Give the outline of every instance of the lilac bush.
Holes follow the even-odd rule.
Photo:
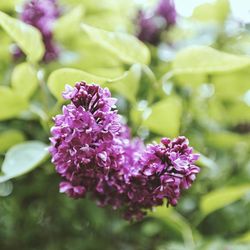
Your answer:
[[[176,15],[173,0],[158,0],[148,4],[144,1],[125,0],[109,1],[53,0],[1,0],[0,5],[1,46],[0,53],[0,143],[0,215],[0,235],[1,249],[66,249],[157,249],[215,249],[249,249],[250,215],[241,220],[241,215],[249,215],[250,207],[248,194],[250,189],[249,155],[250,151],[249,82],[250,73],[248,69],[249,51],[249,26],[242,16],[236,15],[229,0],[217,0],[213,3],[203,4],[190,11],[187,4],[180,9],[180,15]],[[111,87],[110,91],[93,84],[79,83],[75,86],[66,88],[63,103],[62,94],[65,83],[74,84],[75,79],[98,79]],[[21,57],[16,60],[12,57],[13,42],[22,49],[17,51]],[[191,145],[202,154],[197,162],[198,155],[193,152]],[[181,14],[192,13],[192,17],[185,17]],[[51,153],[53,164],[48,154],[48,146]],[[119,99],[117,104],[113,98],[115,94]],[[119,216],[136,223],[128,223]],[[133,35],[139,35],[143,43]],[[134,20],[137,9],[138,19]],[[48,145],[50,136],[52,146]],[[25,29],[28,24],[33,27]]]

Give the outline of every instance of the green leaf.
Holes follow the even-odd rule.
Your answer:
[[[86,12],[91,15],[97,13],[108,13],[106,12],[116,13],[118,12],[127,14],[127,12],[134,9],[134,5],[133,1],[129,1],[111,0],[103,0],[98,2],[98,5],[95,1],[91,0],[84,0],[84,7],[86,8]],[[83,3],[83,1],[82,0],[63,0],[68,4],[69,1],[71,2],[78,3]]]
[[[239,96],[242,96],[245,92],[249,90],[250,80],[249,68],[244,69],[246,70],[241,70],[236,72],[214,75],[212,78],[212,82],[214,83],[215,89],[215,93],[219,98],[228,99],[232,99],[239,98]]]
[[[85,34],[80,33],[77,40],[73,42],[71,38],[67,42],[65,46],[68,48],[70,48],[76,52],[75,56],[76,55],[74,60],[70,63],[68,67],[88,71],[91,69],[100,68],[111,68],[109,69],[120,67],[124,68],[124,66],[120,59],[114,55],[110,53],[109,52],[108,54],[106,49],[100,46],[98,46],[88,39],[87,40]]]
[[[185,48],[178,53],[173,63],[173,71],[175,75],[186,74],[210,74],[223,73],[230,72],[242,69],[250,65],[250,58],[242,56],[234,55],[219,51],[209,47],[203,46],[195,46],[193,47]]]
[[[3,152],[7,150],[12,146],[19,143],[23,142],[25,139],[25,138],[22,132],[18,130],[12,129],[10,129],[0,133],[0,152]]]
[[[62,68],[51,73],[48,79],[48,86],[51,92],[57,99],[61,101],[63,100],[62,96],[62,92],[64,91],[66,83],[67,84],[73,86],[76,82],[81,81],[85,81],[91,83],[93,82],[101,84],[101,83],[105,82],[106,78],[100,78],[91,74],[88,73],[81,70],[68,68]]]
[[[250,36],[249,32],[242,32],[240,36],[233,36],[229,38],[223,46],[223,50],[226,51],[230,52],[229,53],[245,55],[249,55]]]
[[[7,1],[0,1],[0,10],[6,12],[13,11],[15,7],[19,2],[19,5],[22,0],[9,0]]]
[[[141,75],[141,66],[138,64],[134,64],[126,73],[126,75],[120,80],[114,82],[114,83],[108,85],[113,89],[114,89],[119,93],[129,100],[130,102],[135,103],[136,101],[136,96],[139,86]]]
[[[63,41],[68,38],[72,38],[73,35],[78,33],[80,29],[80,24],[84,13],[83,8],[82,6],[77,6],[69,12],[57,19],[54,24],[54,34],[57,40]]]
[[[203,74],[191,74],[186,73],[182,74],[178,74],[174,77],[177,83],[181,85],[191,86],[194,90],[195,87],[199,87],[202,84],[207,82],[207,75]]]
[[[182,107],[181,100],[176,96],[171,96],[164,100],[160,101],[152,106],[151,109],[151,113],[148,118],[147,118],[143,121],[143,125],[147,127],[152,131],[159,134],[166,136],[173,137],[177,136],[179,133],[180,125],[180,121],[182,113]]]
[[[21,96],[26,99],[30,98],[36,89],[38,85],[38,83],[37,74],[35,70],[30,64],[26,63],[23,63],[16,66],[13,71],[11,81],[13,89],[16,93],[17,95]]]
[[[234,101],[230,107],[225,107],[225,111],[227,112],[227,117],[225,117],[225,122],[230,125],[234,125],[240,123],[249,122],[250,120],[250,106],[248,106],[245,102],[241,101]]]
[[[11,17],[4,13],[0,11],[0,25],[7,33],[17,44],[27,56],[29,61],[34,62],[36,62],[40,60],[43,56],[44,52],[44,46],[42,40],[41,34],[40,33],[37,29],[30,25]]]
[[[3,62],[7,62],[9,63],[11,59],[11,55],[9,49],[11,45],[12,41],[10,37],[8,36],[6,36],[5,32],[0,29],[1,44],[0,48],[0,52],[1,64],[5,63]]]
[[[150,53],[147,47],[140,41],[135,37],[131,35],[125,33],[119,32],[110,32],[100,29],[95,28],[85,24],[80,25],[85,33],[89,36],[92,41],[101,46],[111,53],[115,55],[125,63],[131,64],[138,63],[144,64],[148,64],[150,60]]]
[[[84,71],[75,69],[67,68],[62,68],[51,73],[48,79],[48,86],[51,92],[59,101],[63,101],[62,94],[62,93],[65,89],[65,85],[67,84],[73,86],[74,86],[76,82],[81,81],[85,81],[89,83],[93,83],[102,84],[108,81],[112,81],[113,80],[102,77],[96,76]]]
[[[209,108],[208,113],[212,119],[213,119],[220,123],[225,125],[234,126],[240,123],[250,122],[250,106],[248,106],[245,102],[238,100],[237,99],[233,101],[232,98],[230,103],[224,104],[217,98],[210,98],[209,103]],[[226,114],[227,115],[222,115],[222,114]]]
[[[76,69],[68,68],[63,68],[55,71],[51,73],[48,79],[48,86],[51,92],[59,101],[63,101],[62,93],[65,89],[66,84],[74,86],[76,82],[80,81],[84,81],[88,83],[94,83],[117,90],[120,94],[127,98],[128,100],[133,101],[135,100],[135,96],[138,88],[138,83],[140,76],[140,65],[133,65],[129,70],[125,72],[120,76],[113,78],[108,78],[94,75],[84,71]],[[117,88],[116,86],[117,83]]]
[[[234,238],[234,242],[241,243],[250,243],[250,231],[247,232],[242,235],[241,235],[235,239]]]
[[[20,114],[20,112],[27,108],[29,106],[28,105],[27,101],[9,88],[4,86],[0,86],[0,120],[4,120],[7,119],[12,118]]]
[[[247,185],[243,185],[228,187],[222,188],[218,190],[213,191],[207,194],[202,197],[200,205],[203,216],[206,216],[217,210],[226,206],[238,200],[248,192],[250,191],[250,186],[249,184]]]
[[[207,3],[200,5],[194,9],[192,16],[192,18],[201,21],[205,21],[220,22],[224,22],[230,12],[230,5],[228,0],[218,0],[214,2],[216,3]]]
[[[241,135],[236,133],[225,131],[221,131],[218,133],[206,133],[204,136],[205,139],[208,145],[217,149],[229,150],[233,148],[236,148],[244,143],[246,144],[250,144],[250,136],[245,135]]]
[[[197,161],[197,165],[198,165],[202,167],[206,167],[211,169],[211,170],[219,168],[218,167],[218,165],[211,159],[210,159],[202,154],[200,152],[199,154],[200,156],[198,160]]]
[[[47,145],[39,141],[29,141],[24,143],[13,146],[6,154],[2,167],[2,171],[4,175],[0,177],[0,181],[1,183],[4,179],[10,179],[24,174],[30,171],[43,162],[48,155],[47,146]]]
[[[125,16],[118,13],[103,12],[104,13],[98,13],[95,15],[88,15],[84,17],[84,22],[89,25],[97,28],[106,30],[107,31],[116,31],[117,29],[122,30],[131,30],[132,27],[131,20]]]
[[[1,183],[0,181],[0,197],[3,196],[1,197],[5,197],[9,195],[10,195],[13,189],[13,187],[12,182],[8,181],[4,182]]]
[[[170,208],[166,208],[166,206],[158,206],[153,212],[149,212],[149,216],[150,216],[161,219],[163,221],[172,228],[176,231],[181,234],[186,244],[190,246],[190,247],[193,246],[194,242],[193,237],[193,233],[191,228],[187,221],[186,221],[184,217],[183,217],[177,212],[174,209]]]
[[[109,67],[105,68],[90,68],[84,71],[88,71],[91,74],[98,75],[100,77],[109,78],[114,79],[112,78],[117,78],[124,74],[124,68],[122,67]]]

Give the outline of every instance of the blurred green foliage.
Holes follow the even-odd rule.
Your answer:
[[[16,11],[22,4],[22,0],[0,1],[0,139],[0,163],[2,163],[0,181],[0,249],[73,249],[180,250],[184,249],[217,250],[244,250],[250,247],[250,111],[250,36],[248,28],[231,17],[228,0],[219,0],[214,3],[200,6],[195,9],[192,17],[184,19],[180,17],[176,26],[162,35],[162,43],[157,47],[147,45],[136,39],[134,21],[139,7],[134,1],[102,0],[97,2],[90,0],[60,0],[63,14],[54,25],[55,40],[61,45],[61,54],[59,59],[49,64],[39,63],[44,49],[39,31],[29,25],[19,22]],[[129,223],[121,219],[117,213],[108,209],[98,208],[90,199],[72,200],[58,192],[59,178],[56,174],[46,151],[53,116],[60,112],[63,101],[61,94],[65,84],[71,85],[80,80],[97,83],[109,87],[118,100],[118,107],[132,129],[134,135],[139,135],[147,141],[156,140],[163,136],[175,137],[180,134],[187,136],[195,149],[201,153],[199,164],[202,170],[192,188],[184,194],[176,208],[159,207],[141,222]],[[19,62],[12,59],[10,51],[14,43],[21,47],[26,55],[26,60]]]

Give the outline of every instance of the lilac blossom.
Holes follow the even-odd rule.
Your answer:
[[[54,21],[59,17],[60,13],[57,4],[56,0],[29,0],[24,6],[20,18],[22,21],[35,27],[39,30],[42,36],[43,41],[45,48],[45,53],[43,59],[43,61],[47,63],[53,60],[57,59],[59,53],[59,49],[53,39],[53,35],[52,28]],[[20,48],[16,47],[13,52],[13,56],[17,59],[21,57],[23,53]]]
[[[138,32],[137,35],[140,40],[153,44],[157,44],[159,42],[161,33],[168,28],[176,23],[176,12],[174,4],[175,3],[171,0],[160,0],[157,5],[155,10],[151,13],[147,13],[141,10],[139,11],[137,19]]]
[[[63,106],[63,113],[58,115],[54,119],[55,124],[51,130],[51,143],[50,152],[57,171],[62,178],[60,185],[60,192],[65,193],[73,198],[83,197],[87,194],[95,200],[99,206],[110,206],[114,209],[119,209],[126,219],[141,219],[146,214],[146,210],[151,209],[155,206],[162,205],[166,199],[168,204],[176,205],[183,189],[189,188],[200,169],[194,164],[199,155],[193,153],[186,137],[179,137],[173,140],[164,137],[160,144],[153,144],[146,147],[139,138],[132,139],[130,130],[127,125],[123,124],[121,118],[117,113],[115,105],[116,99],[112,98],[108,89],[99,87],[98,85],[79,82],[73,87],[67,86],[63,96],[66,100],[71,100],[70,104]]]
[[[176,12],[174,2],[173,0],[160,0],[158,3],[155,13],[164,19],[165,23],[167,27],[175,24],[176,22]]]
[[[154,44],[158,43],[160,36],[160,28],[158,24],[157,26],[157,22],[153,15],[147,16],[143,11],[139,11],[138,16],[138,21],[137,19],[139,30],[139,31],[137,35],[140,40],[146,42],[153,44]]]
[[[71,103],[63,107],[63,114],[55,116],[55,125],[51,131],[53,137],[51,138],[52,146],[50,150],[53,156],[52,161],[56,166],[56,171],[65,179],[61,185],[61,191],[65,192],[74,197],[79,197],[84,196],[86,191],[102,193],[105,185],[111,184],[107,175],[113,172],[115,173],[119,170],[120,166],[124,162],[122,137],[118,136],[122,128],[120,118],[115,110],[113,112],[112,108],[116,101],[114,98],[112,98],[108,89],[103,89],[96,85],[87,85],[84,81],[76,84],[75,89],[68,86],[63,95],[65,99],[71,99]]]

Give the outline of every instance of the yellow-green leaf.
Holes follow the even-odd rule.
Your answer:
[[[62,101],[63,100],[62,96],[62,92],[64,91],[66,83],[67,84],[73,86],[74,86],[76,82],[81,81],[85,81],[89,83],[94,83],[101,84],[107,81],[107,79],[105,78],[96,76],[84,71],[75,69],[67,68],[62,68],[51,73],[48,79],[48,86],[51,92],[57,99]]]
[[[100,29],[83,24],[81,26],[84,32],[89,36],[92,41],[101,46],[111,53],[115,55],[125,63],[131,64],[138,63],[144,64],[148,64],[150,60],[150,54],[149,50],[145,44],[144,44],[135,37],[129,34],[120,32],[111,32]]]
[[[13,89],[17,95],[19,95],[26,99],[27,99],[32,96],[38,85],[37,73],[36,71],[30,64],[26,63],[23,63],[16,66],[13,71],[11,81]]]
[[[250,136],[244,135],[240,135],[240,134],[227,131],[221,131],[218,133],[207,133],[204,135],[205,141],[206,139],[207,144],[218,149],[220,149],[229,150],[233,148],[237,148],[238,146],[242,145],[242,143],[250,145]]]
[[[1,1],[0,2],[0,10],[3,11],[7,12],[9,11],[13,11],[16,5],[21,3],[24,0],[10,0],[4,1],[5,0]]]
[[[84,18],[84,22],[89,25],[93,26],[97,28],[103,29],[107,31],[125,30],[131,30],[131,28],[134,28],[130,26],[132,25],[131,21],[127,16],[121,15],[119,14],[121,13],[112,13],[112,16],[110,12],[105,12],[101,13],[97,13],[96,15],[88,15],[85,17]],[[101,19],[101,23],[100,21]]]
[[[121,79],[126,76],[127,73],[124,73],[121,77],[113,78],[115,79],[110,79],[94,75],[84,71],[70,68],[62,68],[51,73],[48,79],[48,86],[51,92],[59,101],[63,101],[62,94],[62,93],[65,89],[65,85],[67,84],[73,86],[74,86],[76,82],[81,81],[85,81],[88,83],[94,83],[102,85],[102,84],[106,83],[110,83],[115,81],[119,81]]]
[[[228,15],[230,11],[230,4],[228,0],[218,0],[213,3],[207,3],[200,5],[194,9],[192,16],[192,18],[200,21],[204,21],[219,22],[224,22]]]
[[[7,150],[12,146],[19,143],[23,142],[25,139],[24,135],[21,131],[13,129],[9,129],[9,130],[4,131],[0,133],[0,152],[3,152]]]
[[[149,217],[150,216],[161,219],[163,221],[172,228],[176,231],[181,234],[186,244],[187,244],[191,247],[194,243],[193,238],[193,233],[191,228],[187,221],[186,221],[184,217],[183,217],[177,212],[173,209],[172,208],[168,208],[165,206],[158,206],[154,211],[149,213]]]
[[[235,239],[234,238],[234,242],[241,243],[250,243],[250,231],[247,232],[240,236]]]
[[[143,121],[143,125],[147,127],[153,132],[166,136],[173,137],[177,136],[179,133],[180,125],[180,121],[182,113],[182,107],[181,100],[176,96],[171,96],[164,100],[160,101],[152,106],[151,109],[151,113],[148,118],[147,118]]]
[[[219,51],[210,47],[204,46],[195,46],[187,48],[182,50],[177,54],[175,59],[173,63],[173,71],[175,75],[186,74],[210,74],[223,73],[230,72],[242,69],[250,65],[250,57],[246,57],[227,53]]]
[[[78,33],[80,29],[81,18],[82,19],[84,11],[83,8],[83,6],[77,6],[69,12],[64,15],[58,19],[56,21],[54,25],[54,34],[57,39],[63,41],[68,38],[71,38],[72,40],[72,35],[77,35],[77,31]]]
[[[30,25],[11,17],[4,13],[0,11],[0,25],[6,32],[17,44],[27,56],[28,60],[32,62],[36,62],[40,60],[43,56],[44,52],[44,46],[43,44],[41,35],[39,31],[34,27]]]
[[[244,123],[250,121],[250,106],[248,106],[245,102],[238,100],[237,99],[233,101],[232,98],[230,104],[226,105],[223,105],[219,98],[211,98],[209,101],[209,108],[208,113],[212,119],[216,120],[222,124],[233,126],[243,122]]]
[[[3,86],[0,86],[0,120],[2,120],[12,118],[20,114],[20,112],[27,108],[28,107],[28,103],[27,102],[23,97],[19,95],[11,89],[7,87]]]
[[[235,72],[223,74],[215,75],[212,78],[212,82],[214,83],[216,96],[217,96],[224,99],[233,99],[238,98],[244,94],[248,89],[249,91],[250,81],[250,77],[249,68],[246,68],[246,70],[242,70]]]
[[[230,204],[238,200],[248,192],[250,192],[250,185],[248,184],[249,185],[243,185],[227,187],[216,190],[213,191],[207,194],[202,197],[200,205],[203,216],[206,216],[213,212]]]
[[[135,103],[136,101],[136,96],[138,89],[140,81],[141,75],[141,66],[138,64],[134,64],[126,73],[126,75],[120,80],[116,81],[109,85],[112,89],[114,89],[119,93],[129,100],[130,102]]]

